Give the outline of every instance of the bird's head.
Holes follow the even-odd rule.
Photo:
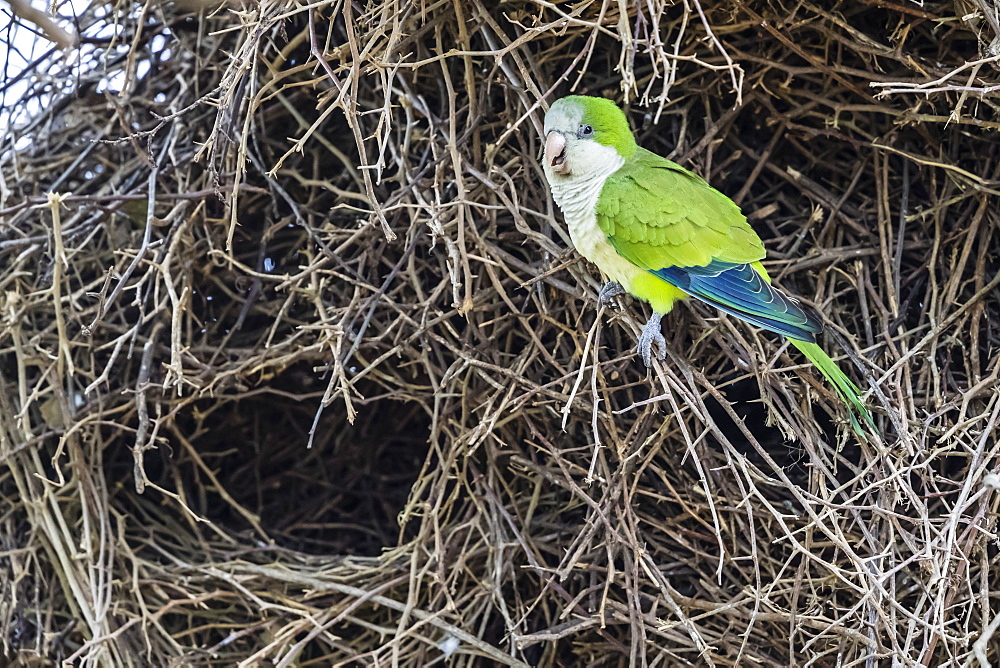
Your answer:
[[[609,165],[630,157],[636,151],[637,146],[625,115],[612,101],[602,98],[575,95],[558,99],[547,112],[544,122],[545,144],[543,165],[546,176],[551,184],[561,180],[583,178],[606,171]]]

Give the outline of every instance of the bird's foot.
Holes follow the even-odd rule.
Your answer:
[[[661,330],[661,322],[662,314],[654,313],[644,327],[639,337],[637,349],[641,356],[646,367],[650,369],[654,357],[659,360],[664,360],[666,356],[666,341]],[[654,345],[658,346],[659,352],[654,351]]]
[[[620,283],[613,281],[608,281],[601,289],[598,296],[599,305],[606,306],[612,303],[613,298],[626,293],[627,292]]]

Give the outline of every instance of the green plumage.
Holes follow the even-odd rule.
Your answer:
[[[597,205],[597,223],[620,254],[641,268],[653,270],[668,266],[704,266],[715,260],[738,263],[753,262],[765,257],[765,249],[736,204],[697,175],[641,147],[620,169],[607,179],[601,191]]]

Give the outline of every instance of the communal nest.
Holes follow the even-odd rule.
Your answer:
[[[991,0],[943,2],[669,1],[619,2],[324,0],[317,2],[55,4],[56,18],[15,0],[3,89],[0,201],[0,590],[3,663],[147,666],[444,665],[986,666],[1000,661],[996,516],[1000,485],[1000,206],[998,11]],[[642,144],[699,172],[739,202],[766,243],[772,277],[826,314],[823,344],[866,389],[883,437],[862,442],[844,425],[845,411],[821,379],[785,342],[699,305],[683,305],[665,319],[669,359],[647,373],[632,350],[646,307],[631,301],[599,311],[594,298],[602,279],[572,251],[539,167],[541,118],[550,100],[574,90],[622,101]]]

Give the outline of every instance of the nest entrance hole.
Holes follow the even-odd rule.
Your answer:
[[[418,404],[385,397],[367,404],[353,425],[348,422],[344,405],[338,401],[326,407],[319,420],[312,447],[308,447],[309,431],[327,382],[307,364],[298,364],[239,398],[221,397],[197,401],[188,413],[177,418],[177,432],[189,436],[187,443],[179,443],[169,435],[170,446],[146,454],[144,466],[148,479],[170,490],[180,486],[191,509],[229,533],[255,532],[247,513],[258,518],[258,527],[280,547],[310,554],[376,556],[399,542],[399,518],[427,455],[430,420]],[[131,474],[132,454],[124,448],[110,463],[119,480]]]

